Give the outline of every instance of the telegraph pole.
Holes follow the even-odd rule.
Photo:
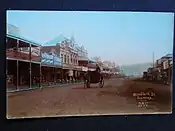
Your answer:
[[[153,63],[153,69],[154,67],[154,51],[152,55]]]

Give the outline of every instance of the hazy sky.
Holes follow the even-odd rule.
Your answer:
[[[71,37],[73,35],[77,44],[82,45],[87,49],[90,57],[97,56],[101,56],[102,59],[106,60],[110,60],[114,61],[119,64],[130,64],[148,62],[152,62],[152,57],[153,51],[155,54],[155,59],[159,58],[167,53],[172,53],[173,47],[174,15],[171,13],[154,13],[156,12],[148,13],[144,12],[140,13],[128,12],[64,12],[24,11],[7,11],[7,23],[17,26],[21,29],[21,34],[25,37],[40,43],[45,43],[60,35],[61,34],[67,37]]]

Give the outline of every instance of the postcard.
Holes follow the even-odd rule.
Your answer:
[[[122,115],[145,114],[166,114],[172,112],[172,96],[173,40],[174,13],[148,12],[106,12],[84,11],[20,11],[7,10],[6,41],[6,83],[7,105],[7,118],[12,119],[19,118],[77,116],[106,115]]]

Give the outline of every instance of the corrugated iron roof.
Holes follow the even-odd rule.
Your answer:
[[[40,46],[42,45],[35,42],[32,40],[26,39],[25,37],[15,34],[8,33],[7,32],[6,37],[14,38],[12,39],[18,39],[27,43],[29,43],[36,46]]]
[[[168,55],[164,55],[167,57],[173,57],[173,54],[166,54]]]
[[[97,61],[92,58],[88,58],[88,61],[91,62],[95,62]]]
[[[56,45],[61,43],[63,41],[67,40],[67,38],[61,35],[48,42],[42,45],[47,46],[56,46]]]
[[[166,55],[161,58],[161,59],[166,58],[172,58],[173,56],[173,54],[166,54]]]

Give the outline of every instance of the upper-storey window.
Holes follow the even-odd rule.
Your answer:
[[[63,54],[61,54],[61,60],[63,63]]]
[[[66,55],[64,55],[64,63],[66,63]]]
[[[69,65],[69,56],[67,56],[67,62]]]

